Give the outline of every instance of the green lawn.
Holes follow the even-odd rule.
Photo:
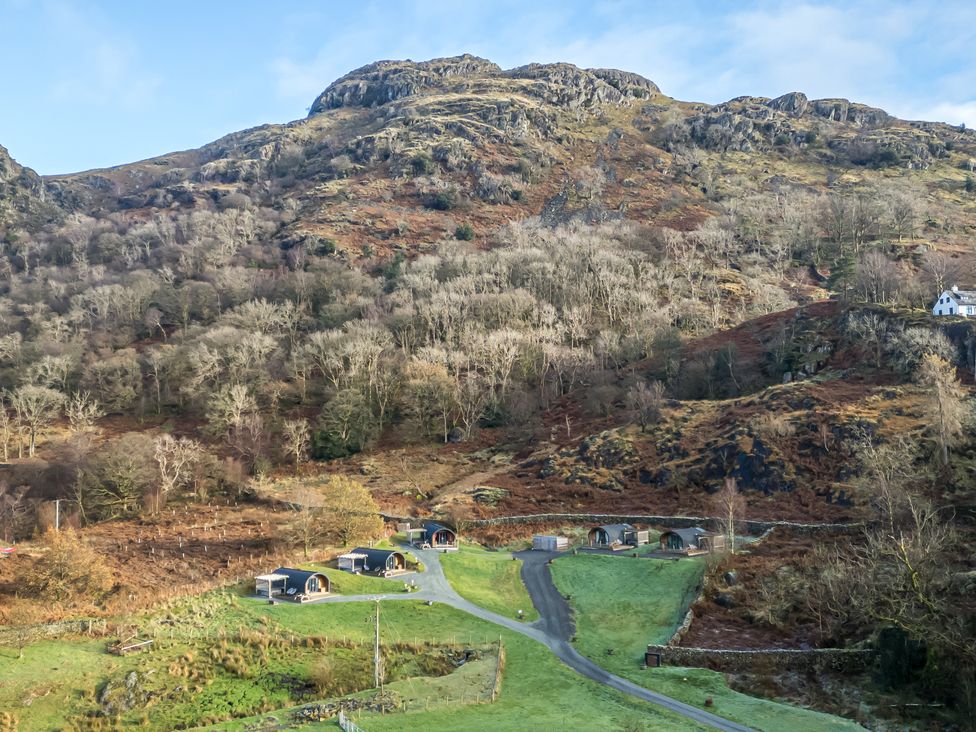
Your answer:
[[[703,559],[661,560],[582,554],[558,558],[552,566],[552,577],[560,591],[570,596],[575,615],[577,636],[575,645],[581,652],[609,670],[634,682],[702,708],[706,698],[712,697],[714,705],[709,711],[764,731],[814,732],[863,729],[854,723],[834,716],[744,695],[729,689],[722,674],[704,669],[669,667],[641,670],[641,665],[647,643],[666,643],[683,618],[690,603],[694,600],[705,567]]]
[[[409,582],[413,575],[405,575],[401,578],[391,579],[367,575],[355,574],[316,563],[302,563],[297,568],[314,570],[325,574],[330,580],[332,592],[345,595],[375,594],[405,592],[404,584]]]
[[[441,604],[428,605],[404,600],[381,603],[382,638],[407,642],[434,641],[479,644],[503,640],[507,656],[501,696],[492,704],[449,705],[398,715],[363,715],[361,725],[370,732],[393,732],[418,725],[432,732],[450,732],[463,728],[474,730],[521,731],[530,726],[536,729],[554,729],[568,725],[581,729],[618,729],[637,720],[643,721],[643,731],[701,729],[694,724],[583,678],[564,666],[543,646],[529,639]],[[234,621],[262,624],[262,618],[272,618],[277,626],[298,633],[317,633],[352,640],[370,640],[372,631],[370,623],[372,604],[352,603],[294,606],[241,603]],[[329,722],[317,728],[333,729]]]
[[[149,707],[136,706],[118,721],[124,726],[166,731],[231,715],[241,717],[295,706],[289,685],[304,680],[313,664],[322,656],[353,672],[370,674],[373,603],[365,602],[312,605],[271,604],[241,598],[226,590],[175,602],[153,614],[130,618],[144,633],[152,631],[158,639],[154,652],[119,658],[105,653],[105,640],[69,638],[27,646],[24,659],[17,659],[17,649],[0,649],[0,708],[16,714],[21,732],[71,728],[72,721],[98,708],[96,699],[106,681],[123,682],[131,671],[139,671],[140,689],[156,695]],[[476,647],[503,641],[507,656],[501,692],[495,703],[474,703],[485,694],[486,680],[493,672],[493,658],[484,658],[446,676],[422,678],[419,670],[410,678],[410,654],[400,654],[401,679],[389,685],[414,700],[405,714],[363,715],[362,724],[370,732],[399,730],[416,724],[434,732],[460,729],[525,730],[527,723],[541,730],[570,725],[583,729],[695,730],[699,727],[654,707],[582,678],[564,666],[542,645],[442,604],[429,605],[404,599],[381,604],[381,636],[384,644],[458,644]],[[223,725],[227,729],[241,729],[237,722]],[[316,642],[304,643],[305,636],[315,636]],[[335,729],[330,723],[322,723],[320,729]]]
[[[609,649],[627,658],[642,658],[647,644],[667,642],[694,600],[704,572],[705,562],[699,559],[675,561],[632,558],[628,555],[615,556],[582,553],[559,558],[550,566],[554,582],[563,594],[569,596],[575,609],[579,649],[588,655],[604,654]]]
[[[25,648],[23,658],[18,658],[18,649],[10,647],[0,647],[0,710],[14,714],[20,723],[14,728],[22,732],[44,731],[65,728],[65,709],[88,699],[93,699],[96,685],[106,675],[132,667],[131,657],[120,658],[106,654],[104,640],[73,639],[69,641],[41,641]]]
[[[509,552],[492,552],[476,545],[462,544],[459,551],[442,555],[441,560],[446,577],[461,596],[475,604],[509,618],[515,618],[519,609],[523,610],[527,623],[537,619],[538,615],[521,580],[520,574],[522,561],[513,560]]]

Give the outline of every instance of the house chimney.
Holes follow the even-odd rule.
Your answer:
[[[952,292],[957,293],[959,292],[959,288],[957,285],[953,285],[951,288]]]

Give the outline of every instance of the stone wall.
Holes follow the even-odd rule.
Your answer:
[[[851,673],[863,672],[874,664],[876,652],[870,649],[812,649],[808,650],[784,649],[739,650],[694,648],[666,645],[648,645],[647,654],[660,654],[662,665],[709,668],[713,670],[732,673],[746,672],[770,673],[786,670]]]
[[[107,625],[104,619],[85,619],[81,620],[69,620],[46,624],[0,628],[0,646],[7,646],[22,645],[44,639],[55,638],[67,635],[85,633],[93,635],[104,635],[107,631]]]
[[[555,523],[561,522],[602,524],[626,522],[657,525],[669,528],[686,528],[718,521],[716,517],[602,514],[585,514],[552,513],[517,516],[506,516],[472,520],[467,523],[476,526],[486,526],[506,524]],[[864,523],[831,523],[813,524],[782,521],[742,520],[738,525],[752,533],[761,533],[779,527],[810,535],[841,534],[852,534],[862,532]],[[404,517],[380,514],[385,520],[397,522],[411,521],[410,517]]]

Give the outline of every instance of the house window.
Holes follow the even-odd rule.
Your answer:
[[[942,309],[940,308],[938,311],[938,315],[942,315],[943,313]]]
[[[951,306],[949,309],[949,313],[950,315],[954,313],[954,310]]]
[[[939,300],[939,304],[943,304],[944,298],[940,298]]]

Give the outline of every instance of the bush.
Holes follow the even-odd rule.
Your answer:
[[[112,575],[101,556],[72,530],[61,531],[47,530],[40,543],[47,550],[42,558],[23,570],[17,584],[29,594],[45,600],[60,602],[67,601],[80,601],[99,602],[113,586]]]
[[[456,227],[455,234],[456,239],[464,241],[471,241],[474,237],[474,230],[470,223],[465,223]]]
[[[430,175],[435,169],[435,164],[431,156],[428,152],[424,151],[418,153],[412,157],[410,162],[412,171],[414,175]]]
[[[774,413],[765,413],[754,420],[752,424],[753,431],[759,436],[767,441],[791,437],[796,433],[796,428],[785,415]]]
[[[435,193],[428,201],[428,207],[435,210],[445,211],[454,209],[457,205],[457,193],[452,189]]]

